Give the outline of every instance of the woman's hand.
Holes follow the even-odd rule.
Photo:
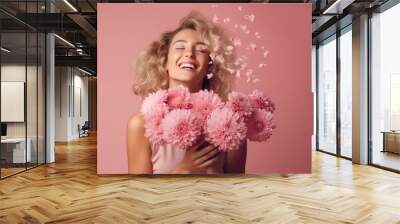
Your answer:
[[[207,168],[214,165],[219,160],[219,156],[220,152],[216,147],[205,142],[202,142],[198,144],[187,150],[183,159],[177,166],[172,173],[177,174],[185,174],[200,173],[204,173]]]

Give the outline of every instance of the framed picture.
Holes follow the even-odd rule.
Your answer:
[[[311,173],[311,147],[313,123],[313,97],[311,85],[311,4],[220,3],[178,4],[122,4],[100,3],[98,7],[98,158],[97,170],[99,174],[217,174],[236,173],[255,174],[278,173]],[[208,114],[202,124],[192,117],[197,103],[182,104],[200,92],[211,92],[221,100],[222,105],[242,117],[237,118],[229,112]],[[268,115],[260,115],[258,122],[251,127],[248,118],[256,109],[241,114],[232,108],[239,96],[243,96],[245,104],[257,93],[263,103]],[[169,98],[167,112],[153,117],[148,114],[157,112],[165,102],[156,96]],[[270,127],[261,138],[252,138],[250,132],[256,129]],[[143,105],[150,96],[160,104]],[[201,103],[211,103],[202,96]],[[243,110],[252,109],[247,103]]]

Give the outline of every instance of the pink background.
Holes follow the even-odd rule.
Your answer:
[[[311,173],[311,140],[313,124],[313,110],[311,86],[311,4],[267,4],[263,3],[231,4],[152,4],[146,3],[122,4],[98,3],[98,137],[97,170],[99,174],[127,174],[126,127],[129,117],[140,110],[140,99],[131,92],[134,79],[134,65],[139,53],[152,41],[158,39],[162,32],[175,29],[180,19],[194,9],[201,12],[209,18],[218,17],[218,23],[223,25],[229,35],[240,38],[243,46],[237,50],[238,54],[249,56],[248,68],[253,68],[254,72],[248,84],[245,76],[239,79],[236,90],[247,93],[257,88],[261,90],[272,98],[277,107],[275,114],[278,126],[268,143],[257,143],[249,142],[246,169],[246,173],[262,174],[267,173]],[[246,34],[240,27],[235,28],[233,24],[246,25],[250,33]],[[245,48],[253,42],[258,48],[254,51]],[[245,19],[246,15],[255,15],[254,23]],[[259,68],[259,63],[265,63],[267,67]],[[255,38],[254,32],[258,32],[261,38]],[[266,58],[262,55],[265,50],[269,52]],[[229,18],[230,21],[223,22],[223,18]],[[261,81],[253,83],[254,78]]]

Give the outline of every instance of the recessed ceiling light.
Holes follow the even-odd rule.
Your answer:
[[[89,72],[78,67],[78,71],[79,70],[84,73],[89,75],[92,76],[93,74]]]
[[[64,0],[64,1],[73,11],[78,12],[78,10],[69,2],[67,1],[69,0]]]
[[[4,47],[1,47],[1,51],[3,51],[7,53],[10,53],[12,51]]]
[[[53,35],[68,45],[74,48],[75,48],[75,45],[74,45],[65,39],[60,36],[56,34]]]
[[[356,0],[337,0],[327,8],[322,14],[342,14],[344,9],[354,2]]]

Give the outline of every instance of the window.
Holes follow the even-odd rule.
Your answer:
[[[318,149],[332,153],[336,153],[336,36],[334,35],[318,46],[318,52],[318,114]]]
[[[371,100],[371,130],[372,150],[371,157],[373,164],[397,170],[400,170],[400,132],[394,131],[400,131],[400,65],[399,61],[400,55],[400,31],[397,26],[400,20],[400,3],[382,13],[374,14],[371,20]]]
[[[349,26],[343,30],[340,39],[340,123],[340,154],[345,157],[352,158],[352,33],[351,26]]]

